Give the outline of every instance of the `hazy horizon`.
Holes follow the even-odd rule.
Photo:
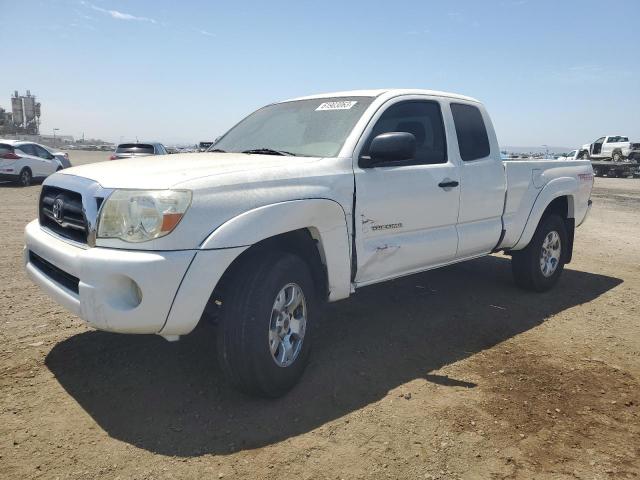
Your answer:
[[[100,0],[14,1],[0,0],[0,11],[6,19],[29,18],[24,36],[3,28],[0,39],[10,53],[5,52],[5,74],[0,77],[0,106],[10,110],[10,95],[16,90],[23,94],[28,88],[42,103],[41,134],[81,135],[117,142],[136,138],[174,144],[213,140],[254,109],[270,102],[308,94],[343,90],[388,87],[423,88],[456,92],[476,97],[488,107],[501,145],[566,145],[569,149],[608,134],[623,134],[640,141],[640,66],[637,62],[636,18],[640,15],[640,3],[630,0],[611,0],[604,10],[600,2],[504,0],[489,2],[401,1],[393,4],[370,2],[351,3],[328,1],[319,6],[302,2],[263,3],[239,2],[217,5],[205,1],[191,2]],[[607,17],[605,10],[624,13],[615,17],[615,34],[595,35]]]

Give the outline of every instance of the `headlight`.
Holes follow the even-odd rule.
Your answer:
[[[142,242],[161,237],[170,233],[179,223],[191,203],[191,191],[173,190],[115,190],[106,200],[102,207],[98,222],[97,238],[118,238],[128,242]]]

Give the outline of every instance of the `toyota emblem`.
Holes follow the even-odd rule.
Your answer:
[[[64,199],[60,197],[56,198],[53,204],[52,209],[53,216],[58,223],[62,222],[63,217]]]

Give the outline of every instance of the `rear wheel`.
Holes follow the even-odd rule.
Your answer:
[[[33,179],[32,174],[30,169],[25,167],[21,171],[19,175],[18,183],[23,187],[27,187],[31,185]]]
[[[615,162],[619,162],[623,160],[623,157],[621,152],[619,151],[615,151],[612,155],[612,160]]]
[[[551,289],[559,279],[564,267],[568,245],[568,237],[565,223],[559,215],[551,214],[542,218],[531,241],[525,249],[513,252],[512,261],[512,270],[516,284],[522,288],[542,292]]]
[[[314,283],[306,263],[296,255],[278,252],[244,258],[234,272],[222,301],[221,320],[218,333],[218,357],[224,374],[236,388],[248,394],[271,397],[281,396],[293,387],[302,375],[308,362],[311,346],[310,334],[312,330],[316,305],[316,295]]]
[[[595,166],[593,167],[594,175],[597,177],[601,177],[603,174],[601,169],[599,166]]]

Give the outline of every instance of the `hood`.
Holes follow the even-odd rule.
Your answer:
[[[161,155],[101,162],[66,169],[59,174],[83,177],[96,181],[105,188],[160,189],[167,189],[189,181],[209,176],[218,176],[250,171],[280,168],[286,169],[306,163],[317,161],[318,158],[232,153],[190,153],[184,154]]]

